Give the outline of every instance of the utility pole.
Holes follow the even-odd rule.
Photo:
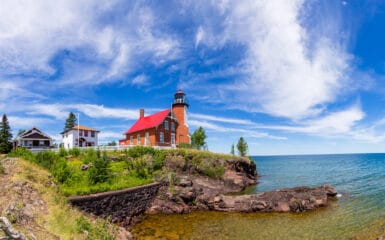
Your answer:
[[[80,149],[80,133],[79,135],[80,129],[79,131],[80,125],[80,114],[78,111],[78,146]]]

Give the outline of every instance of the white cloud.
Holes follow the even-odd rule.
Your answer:
[[[28,117],[12,116],[8,116],[8,120],[11,128],[12,130],[21,129],[28,129],[33,127],[34,126],[40,128],[44,131],[43,128],[47,124],[53,123],[53,121],[54,120],[40,117],[33,118],[35,117]]]
[[[306,26],[310,9],[309,4],[302,0],[284,1],[260,1],[246,0],[242,1],[220,1],[217,7],[223,14],[223,31],[216,34],[208,33],[213,27],[203,26],[209,38],[199,38],[200,42],[215,47],[225,47],[229,44],[245,45],[246,51],[239,67],[239,71],[246,74],[237,78],[233,84],[217,84],[217,94],[211,94],[213,98],[220,99],[235,108],[294,119],[301,119],[316,116],[324,112],[328,104],[336,101],[337,97],[349,88],[347,81],[351,56],[346,50],[343,35],[339,30],[339,19],[332,16],[322,16],[314,22],[319,25]]]
[[[102,141],[106,141],[115,140],[116,141],[120,139],[123,139],[124,137],[122,132],[103,131],[102,130],[98,136],[99,140],[99,141],[104,142]]]
[[[147,85],[149,83],[148,80],[147,76],[143,74],[141,74],[133,78],[131,82],[133,86],[134,85],[140,86]]]
[[[265,132],[260,132],[252,129],[242,128],[238,126],[239,127],[226,127],[211,123],[206,121],[190,120],[189,119],[189,124],[193,126],[199,127],[203,127],[205,129],[211,130],[217,132],[233,132],[241,134],[244,136],[256,138],[266,138],[278,140],[284,140],[288,139],[286,137],[276,136],[270,134]]]
[[[90,85],[118,81],[124,76],[140,65],[141,61],[150,61],[157,66],[168,60],[178,57],[178,41],[167,33],[159,30],[157,13],[140,2],[132,2],[103,0],[98,2],[69,0],[52,2],[40,0],[32,1],[2,1],[0,11],[2,18],[0,22],[0,68],[3,74],[16,74],[36,72],[46,75],[54,75],[56,66],[50,62],[59,54],[71,53],[71,56],[65,56],[61,58],[63,62],[63,76],[59,76],[61,83],[65,84]],[[115,11],[113,18],[108,17],[112,9],[120,11]],[[81,61],[78,56],[71,57],[77,54],[81,55]]]
[[[104,118],[111,118],[129,120],[135,120],[138,118],[139,114],[138,110],[104,107],[103,105],[89,104],[32,104],[29,106],[25,106],[25,110],[27,114],[34,115],[42,115],[51,116],[57,119],[63,120],[67,118],[70,111],[75,113],[80,112],[92,118],[97,118],[95,119]]]
[[[205,32],[204,31],[202,27],[203,26],[199,26],[196,33],[195,38],[195,48],[197,48],[204,37]]]
[[[248,120],[233,118],[229,118],[221,117],[210,115],[193,113],[189,113],[189,118],[193,119],[202,120],[206,120],[220,122],[237,124],[248,125],[254,125],[254,123],[252,121]]]

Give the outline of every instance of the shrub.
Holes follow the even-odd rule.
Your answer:
[[[130,148],[127,153],[128,155],[129,156],[133,158],[137,158],[147,154],[151,155],[155,155],[156,150],[154,148],[150,147],[139,146],[135,146],[135,147]]]
[[[64,157],[68,155],[68,152],[62,147],[60,147],[58,152],[58,156],[60,157]]]
[[[73,148],[68,150],[68,154],[72,156],[77,157],[81,154],[81,152],[79,148]]]
[[[71,178],[72,172],[69,166],[68,165],[66,160],[59,158],[54,164],[51,169],[51,172],[55,179],[60,183],[64,183],[69,179]]]
[[[192,149],[193,147],[191,144],[187,143],[179,143],[178,148]]]
[[[101,183],[105,182],[109,179],[111,175],[111,171],[109,168],[110,162],[108,161],[106,153],[104,152],[102,157],[95,158],[97,159],[92,162],[92,166],[93,165],[90,169],[88,175],[88,179],[91,184]]]
[[[0,163],[0,174],[5,174],[5,170],[1,162]]]
[[[87,149],[85,152],[85,157],[83,159],[83,163],[86,164],[93,162],[98,158],[98,156],[97,152],[93,149]]]
[[[17,148],[12,150],[8,155],[8,156],[13,157],[19,157],[29,161],[34,161],[35,159],[35,155],[29,150],[25,148],[21,147],[17,147]]]
[[[47,169],[50,169],[58,158],[58,157],[54,152],[50,151],[43,151],[38,153],[37,153],[35,157],[35,162],[39,165]]]
[[[87,233],[87,240],[111,240],[115,239],[109,232],[106,222],[100,222],[102,221],[97,222],[94,224],[89,221],[85,218],[85,217],[81,216],[80,217],[76,219],[77,231],[80,233]]]

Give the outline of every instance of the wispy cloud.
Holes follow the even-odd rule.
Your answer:
[[[117,108],[104,107],[103,105],[87,104],[33,104],[26,107],[28,114],[33,115],[45,115],[53,117],[62,120],[69,116],[68,115],[70,111],[74,112],[78,111],[92,118],[97,118],[95,119],[104,118],[110,118],[132,120],[137,119],[139,114],[137,110]]]

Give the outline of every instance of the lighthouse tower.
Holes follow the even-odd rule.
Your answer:
[[[176,143],[178,144],[182,143],[186,143],[190,144],[191,143],[187,121],[187,109],[189,106],[186,99],[186,95],[180,88],[174,95],[174,100],[172,106],[172,111],[173,113],[176,117],[179,123],[176,130]]]

